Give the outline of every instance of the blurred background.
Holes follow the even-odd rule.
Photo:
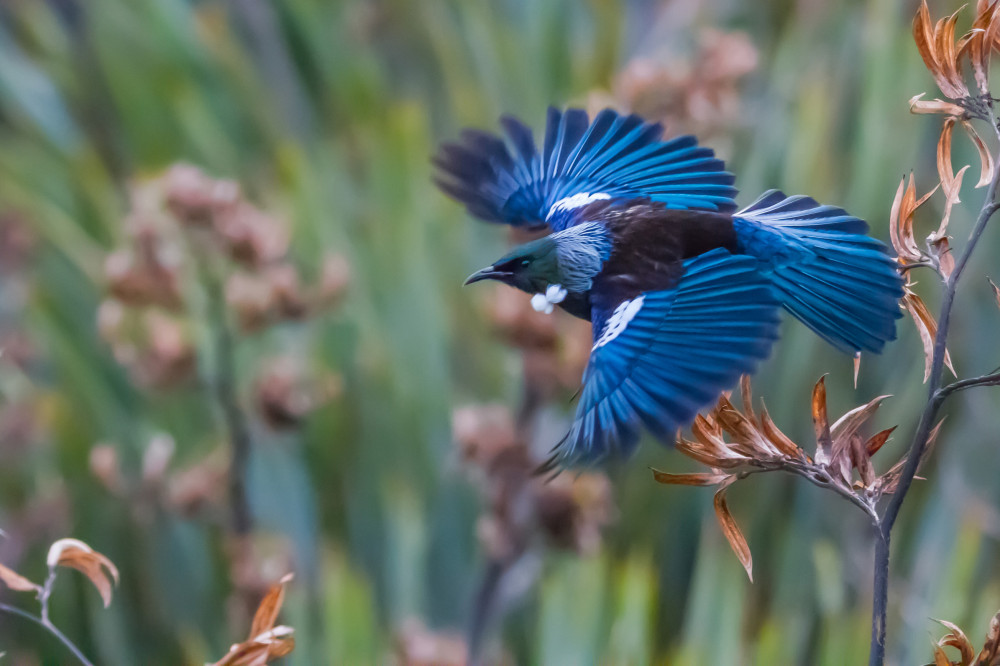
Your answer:
[[[473,221],[432,186],[430,155],[466,125],[493,129],[501,112],[541,127],[547,104],[634,109],[668,124],[668,133],[696,132],[728,160],[746,205],[767,187],[808,194],[866,218],[881,239],[899,178],[914,169],[920,193],[937,183],[934,157],[940,119],[908,114],[907,99],[934,88],[909,37],[914,1],[627,0],[281,0],[3,0],[0,7],[0,483],[0,561],[34,580],[44,579],[47,544],[64,535],[81,538],[116,562],[123,579],[108,610],[82,576],[61,574],[52,602],[52,619],[98,664],[198,664],[220,658],[249,628],[248,610],[267,584],[294,570],[282,620],[297,630],[291,664],[464,664],[471,624],[491,664],[862,664],[868,649],[872,539],[865,517],[848,503],[796,479],[764,474],[736,485],[728,499],[755,556],[752,585],[715,523],[711,490],[656,485],[647,467],[690,472],[695,464],[651,441],[626,465],[540,484],[527,470],[562,434],[589,344],[586,324],[533,314],[520,294],[484,285],[462,289],[463,278],[496,257],[510,241],[505,230]],[[1000,604],[998,395],[987,389],[954,398],[936,453],[906,505],[896,534],[889,636],[893,664],[927,663],[936,616],[958,622],[976,639]],[[754,384],[781,429],[811,451],[810,389],[825,372],[832,415],[887,393],[877,426],[901,425],[881,456],[886,467],[902,453],[924,399],[921,345],[910,319],[902,319],[897,342],[881,357],[864,358],[856,390],[851,362],[792,320]],[[996,229],[988,232],[957,306],[951,348],[960,376],[981,375],[998,365],[997,311],[987,280],[1000,247]],[[15,665],[70,663],[54,639],[17,618],[0,615],[0,648]],[[982,197],[969,178],[951,228],[960,245]],[[33,610],[31,596],[3,589],[0,600]],[[958,167],[976,159],[964,136],[956,138]],[[919,289],[936,312],[935,281],[926,275]],[[942,1],[931,5],[936,17],[958,8]]]

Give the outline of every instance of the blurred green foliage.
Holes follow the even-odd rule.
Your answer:
[[[184,160],[240,182],[256,202],[291,219],[295,259],[314,273],[329,249],[349,257],[353,280],[344,305],[326,317],[275,328],[240,345],[238,380],[245,396],[256,360],[292,348],[344,377],[344,394],[291,434],[277,435],[255,422],[250,499],[261,530],[288,539],[297,576],[284,617],[297,631],[291,664],[384,664],[403,621],[416,617],[435,629],[462,630],[482,565],[474,530],[479,497],[462,475],[451,442],[449,414],[455,405],[492,400],[516,405],[520,382],[516,353],[494,339],[463,277],[499,253],[504,234],[471,221],[431,186],[429,157],[438,141],[471,124],[490,128],[504,111],[540,124],[546,104],[584,103],[591,90],[607,90],[629,57],[665,51],[683,59],[704,27],[746,31],[761,57],[745,88],[728,158],[746,202],[768,187],[810,194],[867,218],[881,238],[898,178],[913,168],[924,191],[931,182],[938,120],[908,115],[907,99],[932,87],[908,34],[913,2],[715,1],[423,0],[229,0],[13,0],[0,6],[0,210],[24,220],[38,239],[23,307],[1,290],[0,314],[29,335],[40,356],[23,377],[12,365],[0,365],[0,396],[9,404],[30,393],[39,423],[29,447],[0,453],[0,527],[17,522],[20,542],[0,546],[5,562],[38,580],[48,542],[66,532],[105,552],[123,571],[122,583],[108,611],[85,583],[66,576],[55,593],[53,618],[99,664],[193,664],[220,657],[246,630],[226,623],[229,573],[218,528],[162,511],[140,522],[92,477],[87,460],[94,443],[113,442],[127,469],[135,470],[152,433],[169,432],[178,443],[177,465],[197,462],[223,435],[204,387],[153,393],[135,388],[95,332],[104,256],[121,241],[130,181]],[[682,457],[651,444],[628,466],[611,471],[619,513],[599,556],[549,556],[536,589],[510,611],[499,638],[517,664],[846,664],[863,662],[869,634],[871,536],[864,517],[847,504],[793,479],[757,477],[729,494],[754,554],[756,580],[751,586],[713,521],[710,491],[656,486],[646,468],[689,469]],[[955,400],[935,458],[905,509],[897,535],[890,632],[892,663],[925,663],[930,655],[928,616],[949,618],[977,636],[1000,603],[997,395],[986,390]],[[902,423],[883,460],[901,452],[923,398],[920,346],[910,321],[900,320],[900,340],[881,358],[864,358],[858,390],[852,388],[851,363],[792,321],[754,386],[786,433],[809,444],[808,393],[817,376],[827,372],[832,414],[890,392],[879,423]],[[997,366],[997,317],[986,280],[972,278],[958,306],[952,349],[958,371],[977,375]],[[58,645],[37,630],[3,616],[0,647],[26,663],[67,663]],[[969,275],[993,274],[999,239],[991,231]],[[970,219],[964,208],[952,219],[959,242]],[[974,208],[979,194],[968,184],[963,198]]]

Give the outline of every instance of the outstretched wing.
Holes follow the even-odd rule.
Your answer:
[[[487,221],[523,226],[548,226],[557,231],[575,223],[573,212],[594,201],[618,198],[648,197],[674,208],[735,211],[733,177],[709,148],[698,146],[694,136],[682,136],[666,141],[661,140],[663,129],[658,123],[648,123],[636,115],[623,115],[606,108],[590,122],[585,111],[577,109],[561,110],[549,108],[543,150],[537,150],[531,130],[514,118],[505,115],[500,121],[508,140],[480,130],[466,130],[458,143],[444,143],[432,161],[439,171],[434,180],[444,192],[465,204],[471,214]]]
[[[752,372],[759,361],[767,357],[778,334],[779,303],[754,258],[717,249],[684,262],[683,272],[674,289],[648,292],[619,303],[612,313],[595,313],[594,330],[595,341],[583,380],[584,384],[574,422],[555,456],[561,464],[588,463],[607,457],[625,457],[635,449],[642,424],[662,440],[671,441],[678,429],[689,424],[697,414],[735,384],[741,374]]]

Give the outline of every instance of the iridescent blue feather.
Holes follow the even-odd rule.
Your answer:
[[[898,305],[903,292],[903,281],[894,258],[885,244],[866,235],[868,224],[837,207],[822,205],[806,196],[787,197],[779,191],[773,190],[764,194],[754,203],[734,215],[734,227],[741,250],[761,260],[761,269],[771,280],[785,308],[832,345],[850,354],[860,351],[880,352],[887,341],[895,339],[895,322],[902,314]]]
[[[752,372],[759,361],[767,357],[779,331],[778,301],[753,257],[733,255],[720,248],[686,261],[680,281],[675,289],[644,294],[631,301],[640,304],[629,317],[627,305],[612,312],[594,312],[595,345],[585,373],[576,417],[557,454],[562,464],[589,463],[608,457],[625,457],[634,450],[643,425],[663,441],[672,441],[678,429],[689,424],[698,411],[712,404],[723,390],[731,388],[742,374]]]
[[[470,130],[463,133],[460,142],[444,144],[433,160],[439,171],[435,182],[447,193],[465,204],[471,214],[484,220],[522,226],[548,225],[556,231],[576,223],[572,208],[558,208],[557,203],[575,195],[600,193],[615,198],[647,197],[673,208],[730,212],[735,210],[733,178],[710,148],[700,147],[692,135],[662,141],[663,128],[657,123],[646,123],[637,115],[625,116],[607,108],[589,122],[586,112],[575,108],[562,112],[550,107],[541,153],[537,148],[530,130],[518,120],[507,116],[500,120],[508,141],[486,132]]]

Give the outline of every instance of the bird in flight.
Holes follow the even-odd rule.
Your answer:
[[[636,447],[643,426],[668,444],[702,410],[768,356],[777,335],[782,307],[843,353],[878,352],[894,337],[903,285],[895,258],[884,243],[867,236],[868,224],[839,208],[771,189],[741,211],[736,209],[734,179],[714,153],[689,135],[664,140],[662,125],[606,109],[591,121],[583,110],[550,108],[541,150],[528,127],[510,116],[500,120],[506,138],[479,130],[465,130],[456,142],[443,144],[434,159],[437,185],[482,220],[551,233],[515,248],[465,281],[496,280],[532,294],[532,306],[547,313],[556,306],[593,324],[593,344],[574,421],[555,453],[556,464],[569,466],[628,456]]]

